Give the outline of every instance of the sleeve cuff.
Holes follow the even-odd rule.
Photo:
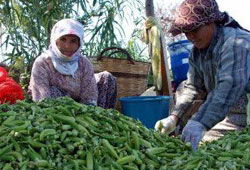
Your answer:
[[[91,101],[86,103],[87,105],[91,105],[96,106],[97,105],[97,101]]]

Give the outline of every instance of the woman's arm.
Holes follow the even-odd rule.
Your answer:
[[[93,66],[87,58],[83,58],[84,65],[79,65],[80,69],[82,69],[82,78],[80,88],[81,86],[80,103],[87,104],[96,105],[97,103],[98,93],[96,81],[94,75],[94,71]]]
[[[177,97],[176,103],[171,113],[171,115],[174,115],[180,118],[191,106],[193,101],[199,96],[199,92],[202,88],[203,84],[204,85],[202,76],[201,75],[199,72],[196,61],[194,59],[193,53],[192,53],[190,58],[189,59],[189,68],[186,82],[180,96]]]
[[[47,67],[46,60],[44,60],[44,58],[40,56],[40,57],[37,58],[33,65],[31,75],[29,89],[31,92],[33,102],[34,101],[39,101],[45,98],[49,98],[50,97],[49,78],[49,68]]]

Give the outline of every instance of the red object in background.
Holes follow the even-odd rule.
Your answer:
[[[0,83],[4,81],[5,81],[5,80],[7,76],[8,75],[6,70],[2,67],[0,67]]]
[[[4,68],[0,67],[0,104],[7,103],[13,104],[16,103],[16,100],[22,100],[24,99],[23,95],[23,91],[21,86],[12,79],[13,78],[8,77],[7,71]]]

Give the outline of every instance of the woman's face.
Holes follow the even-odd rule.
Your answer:
[[[214,23],[210,23],[212,24],[208,24],[201,26],[198,28],[192,31],[185,33],[186,36],[189,41],[196,47],[200,49],[204,49],[208,47],[213,38],[213,37],[215,30],[216,27]]]
[[[78,49],[80,45],[80,42],[79,37],[76,36],[76,35],[68,34],[70,35],[66,35],[62,36],[56,40],[56,44],[61,53],[66,56],[71,57]]]

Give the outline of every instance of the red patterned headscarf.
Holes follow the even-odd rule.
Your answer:
[[[175,36],[181,33],[189,32],[203,25],[223,20],[224,16],[222,12],[219,11],[217,3],[215,0],[184,0],[184,2],[182,3],[177,11],[175,18],[169,31],[171,33]]]

